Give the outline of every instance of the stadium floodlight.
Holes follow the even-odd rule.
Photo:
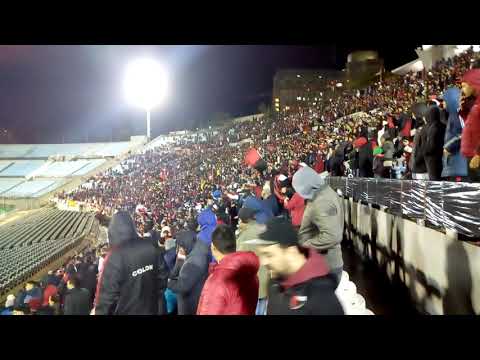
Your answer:
[[[124,85],[125,94],[128,102],[132,105],[144,109],[147,114],[147,136],[150,140],[150,113],[153,108],[161,104],[165,99],[167,92],[167,86],[168,80],[166,71],[159,63],[151,59],[138,59],[128,64],[127,67]]]

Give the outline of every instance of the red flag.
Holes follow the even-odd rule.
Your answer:
[[[246,154],[244,160],[245,164],[253,167],[257,161],[261,158],[258,152],[255,148],[251,148]]]

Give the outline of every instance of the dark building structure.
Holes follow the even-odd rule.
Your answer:
[[[273,87],[272,106],[275,112],[286,112],[303,107],[321,108],[322,100],[329,92],[333,92],[342,87],[345,76],[344,72],[335,70],[313,69],[286,69],[277,71],[274,77]]]
[[[371,81],[380,76],[383,71],[383,60],[381,59],[376,51],[355,51],[348,55],[346,68],[347,78],[349,81],[351,87],[361,87],[367,85]]]

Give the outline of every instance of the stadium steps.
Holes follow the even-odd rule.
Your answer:
[[[41,211],[25,221],[21,221],[9,228],[12,232],[11,236],[5,237],[4,229],[0,227],[0,237],[3,244],[6,240],[12,242],[0,247],[0,296],[5,295],[9,290],[21,285],[27,280],[53,262],[59,260],[69,251],[78,245],[78,235],[85,235],[87,229],[92,226],[94,219],[93,214],[59,210],[50,208]]]

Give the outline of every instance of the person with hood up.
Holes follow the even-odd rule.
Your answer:
[[[217,260],[218,264],[211,264],[208,277],[201,294],[197,311],[197,315],[254,315],[257,307],[259,282],[257,275],[259,268],[259,258],[252,252],[236,251],[236,241],[235,236],[230,228],[224,225],[219,225],[212,234],[212,252]]]
[[[177,234],[177,244],[179,250],[176,263],[168,282],[168,288],[176,294],[177,298],[177,307],[178,315],[194,315],[196,312],[201,292],[208,275],[209,257],[209,247],[207,243],[198,239],[197,241],[195,232],[189,231],[182,231]]]
[[[215,214],[212,210],[209,205],[205,210],[200,213],[197,218],[197,222],[200,227],[200,230],[196,238],[206,244],[209,249],[209,262],[213,262],[213,257],[210,249],[210,245],[212,240],[212,234],[215,229],[217,225],[217,219]]]
[[[256,247],[262,262],[270,272],[272,278],[268,292],[268,300],[267,315],[344,315],[343,309],[335,293],[337,281],[330,271],[325,258],[314,249],[301,246],[296,232],[290,223],[280,218],[274,218],[266,224],[266,230],[258,236],[260,237],[246,242]]]
[[[412,154],[410,159],[411,163],[412,174],[412,178],[416,180],[428,180],[428,176],[424,153],[425,147],[425,142],[424,138],[425,126],[423,119],[419,118],[416,122],[417,126],[414,130],[414,144]]]
[[[464,114],[463,118],[465,119],[465,127],[463,130],[461,144],[461,153],[466,157],[469,164],[469,176],[470,180],[476,182],[480,181],[480,98],[480,69],[475,68],[468,71],[465,74],[462,80],[462,91],[468,101],[472,104],[469,112]]]
[[[165,314],[164,296],[168,275],[162,251],[155,249],[151,242],[140,240],[133,221],[128,212],[120,211],[113,215],[108,230],[108,237],[111,248],[105,260],[104,266],[97,285],[97,295],[95,301],[95,315],[150,315]]]
[[[325,257],[330,269],[337,279],[337,286],[340,281],[343,268],[342,250],[340,245],[343,238],[344,221],[343,210],[338,196],[312,168],[304,167],[293,176],[293,187],[307,202],[301,226],[298,235],[302,246],[312,247]]]
[[[435,181],[441,181],[443,148],[446,126],[440,122],[440,110],[438,106],[431,106],[428,110],[426,117],[427,125],[422,133],[424,148],[424,157],[428,175],[430,180]]]
[[[466,177],[468,174],[468,168],[467,159],[461,154],[460,149],[462,133],[464,125],[464,121],[460,118],[458,113],[460,106],[461,91],[455,87],[449,87],[444,94],[444,100],[446,105],[447,119],[448,119],[443,148],[444,150],[443,161],[442,178],[446,178],[453,181],[458,177]]]

